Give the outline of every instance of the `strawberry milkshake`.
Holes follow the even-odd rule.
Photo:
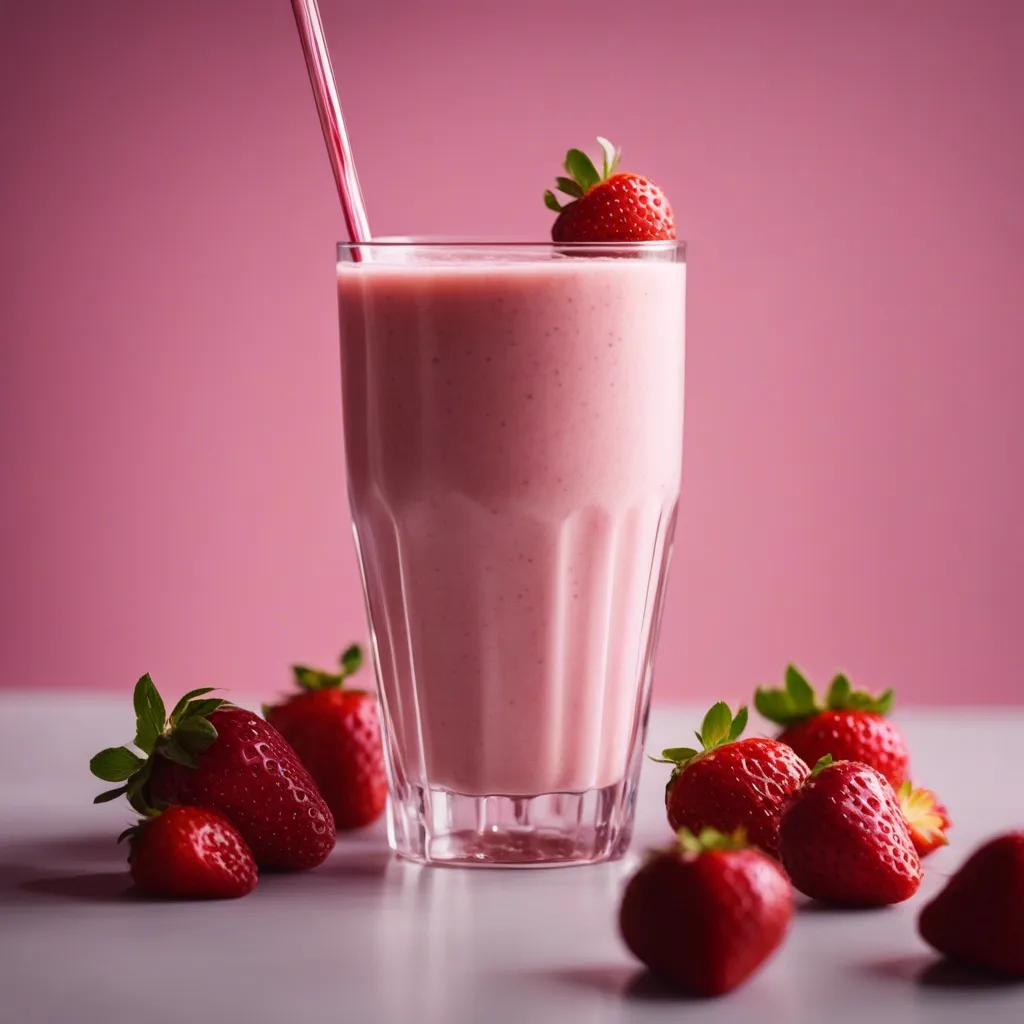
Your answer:
[[[539,864],[588,862],[621,854],[629,838],[649,692],[651,666],[674,525],[681,469],[685,267],[680,246],[671,241],[582,246],[379,243],[340,247],[338,271],[345,434],[350,500],[371,626],[391,787],[390,838],[398,853],[425,862]]]

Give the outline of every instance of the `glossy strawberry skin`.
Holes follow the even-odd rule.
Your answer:
[[[335,832],[332,816],[307,769],[277,730],[255,714],[234,706],[226,706],[208,716],[218,733],[216,741],[197,757],[197,768],[190,768],[157,756],[148,787],[149,798],[157,803],[202,806],[221,813],[236,827],[250,847],[260,867],[273,870],[311,869],[324,861],[334,846]]]
[[[784,803],[809,774],[810,770],[791,748],[774,740],[753,737],[735,741],[700,754],[682,768],[668,786],[666,799],[669,824],[675,830],[685,827],[696,833],[707,827],[730,833],[742,827],[749,842],[772,856],[777,856],[779,816]]]
[[[582,197],[564,207],[552,227],[552,239],[556,242],[623,242],[676,239],[674,216],[670,204],[660,187],[640,175],[623,172],[614,175],[594,186]]]
[[[732,990],[750,977],[781,944],[791,920],[792,896],[790,885],[776,863],[755,849],[713,851],[694,856],[675,851],[657,853],[632,877],[624,893],[619,916],[620,932],[629,950],[659,978],[696,996],[717,996]]]
[[[778,736],[778,740],[792,747],[807,765],[813,767],[822,756],[829,755],[836,761],[860,761],[876,769],[888,780],[895,790],[908,778],[909,764],[909,753],[902,733],[893,722],[877,713],[857,710],[825,710],[787,729]]]
[[[1016,978],[1024,978],[1024,831],[1015,831],[996,837],[977,850],[950,879],[946,886],[921,912],[918,924],[920,935],[928,944],[946,956],[971,966]]]
[[[312,776],[332,813],[338,831],[364,827],[378,819],[386,805],[387,783],[376,699],[368,692],[335,688],[299,693],[280,705],[266,708],[267,719],[293,747]]]
[[[204,808],[177,806],[169,808],[157,817],[142,824],[130,854],[130,871],[137,889],[145,895],[179,899],[212,899],[241,897],[251,892],[257,882],[257,867],[251,851],[238,831],[222,816]]]
[[[840,905],[866,907],[890,905],[907,899],[917,891],[922,877],[921,865],[896,795],[886,779],[877,770],[858,762],[840,761],[827,766],[806,781],[788,801],[780,819],[779,846],[782,862],[795,888],[811,898]]]

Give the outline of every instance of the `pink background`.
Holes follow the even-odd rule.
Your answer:
[[[625,146],[626,162],[666,187],[692,249],[684,501],[655,689],[660,700],[743,696],[795,659],[816,676],[842,666],[867,685],[895,684],[907,702],[1021,702],[1019,635],[1024,619],[1021,426],[1024,218],[1024,4],[1009,0],[822,2],[548,2],[504,4],[322,1],[374,229],[379,233],[462,233],[543,237],[551,220],[540,200],[566,148],[604,133]],[[332,259],[341,223],[287,0],[0,2],[0,237],[2,526],[0,686],[126,688],[146,669],[171,693],[207,683],[270,694],[293,659],[328,661],[364,628],[344,493]]]

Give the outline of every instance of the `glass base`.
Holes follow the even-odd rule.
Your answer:
[[[415,786],[407,787],[403,799],[390,798],[388,809],[388,834],[391,847],[399,856],[423,864],[469,867],[504,867],[537,868],[591,864],[616,859],[626,852],[632,833],[636,795],[635,781],[627,780],[608,787],[576,793],[558,793],[529,796],[474,796]]]

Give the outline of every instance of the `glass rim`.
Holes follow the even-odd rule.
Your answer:
[[[531,249],[555,250],[564,252],[585,251],[665,252],[676,251],[685,253],[688,243],[682,239],[640,241],[558,242],[551,240],[504,240],[485,237],[477,238],[461,236],[446,237],[442,236],[382,236],[363,242],[339,241],[336,246],[338,253],[372,249],[392,250],[397,249],[488,249],[517,251]]]

